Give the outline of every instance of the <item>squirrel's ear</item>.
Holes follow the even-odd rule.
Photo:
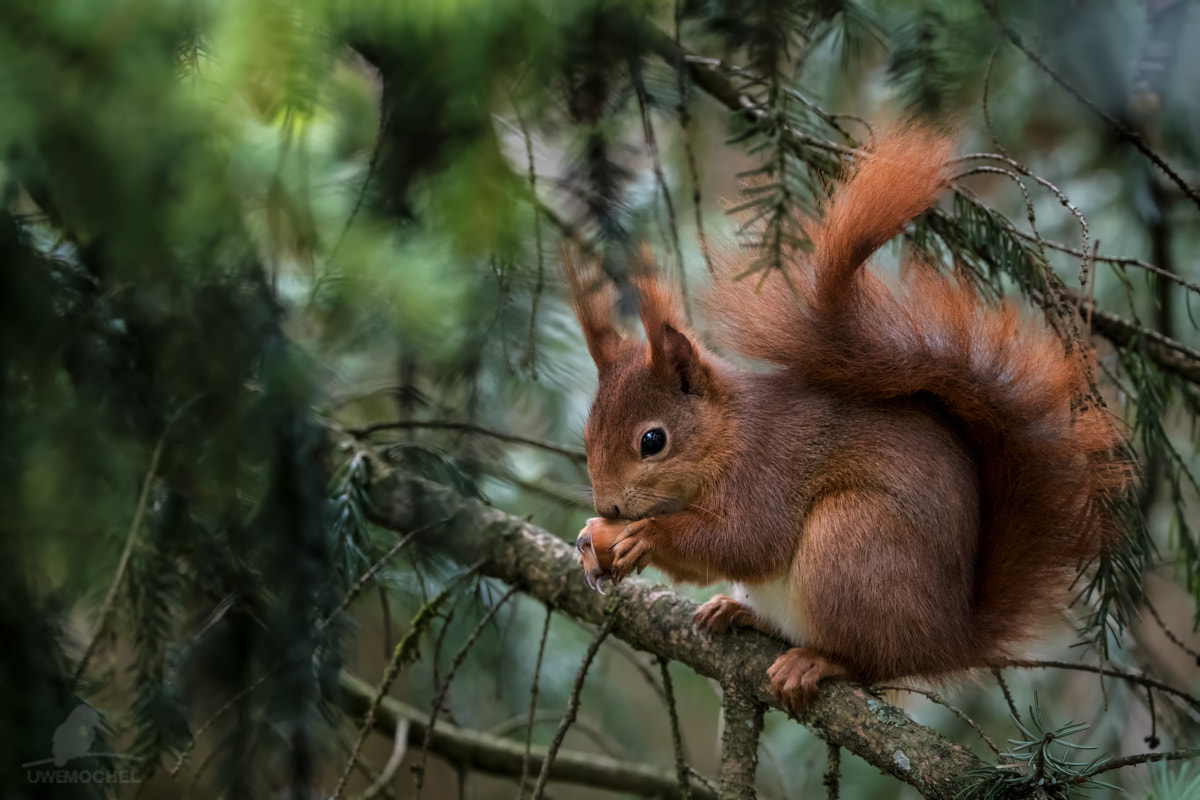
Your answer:
[[[611,283],[605,280],[594,259],[585,259],[576,246],[564,245],[561,255],[571,290],[573,309],[580,324],[590,354],[599,372],[603,372],[616,360],[622,337],[612,323],[612,314],[616,296],[615,289]]]
[[[708,371],[698,350],[688,337],[670,324],[664,324],[658,337],[652,338],[651,351],[652,364],[656,372],[669,381],[676,382],[681,392],[685,394],[703,394],[708,384]]]

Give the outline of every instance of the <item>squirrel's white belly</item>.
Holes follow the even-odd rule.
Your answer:
[[[797,646],[804,644],[807,639],[798,600],[799,595],[792,591],[790,574],[786,574],[777,579],[759,584],[748,585],[737,583],[732,584],[731,596],[736,600],[750,607],[762,621],[774,628],[776,633]]]

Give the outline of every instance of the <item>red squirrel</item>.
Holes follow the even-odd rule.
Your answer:
[[[873,253],[934,202],[947,183],[953,140],[917,125],[888,131],[834,191],[821,219],[804,222],[814,248],[780,271],[735,282],[753,254],[727,252],[704,303],[722,346],[774,369],[749,372],[710,352],[684,326],[678,296],[656,277],[645,251],[634,271],[646,341],[623,337],[613,325],[612,289],[595,291],[596,267],[564,253],[578,319],[600,380],[584,434],[596,512],[576,541],[590,585],[653,565],[678,582],[733,581],[733,596],[716,595],[695,613],[695,627],[710,634],[748,625],[795,644],[767,672],[776,698],[795,712],[808,707],[822,679],[884,680],[907,676],[936,677],[1003,662],[1051,613],[1064,610],[1077,572],[1124,535],[1112,507],[1135,479],[1116,419],[1091,397],[1087,355],[1011,305],[988,306],[964,280],[939,275],[930,264],[914,264],[894,287],[862,267]]]

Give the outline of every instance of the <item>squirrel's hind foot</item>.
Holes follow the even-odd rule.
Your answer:
[[[848,671],[844,666],[809,648],[796,646],[778,657],[767,673],[771,683],[771,691],[783,707],[795,714],[799,714],[806,710],[817,697],[819,684],[822,680],[848,676]]]
[[[723,594],[717,594],[698,608],[693,617],[693,627],[702,634],[723,634],[735,628],[746,627],[757,628],[759,624],[758,619],[751,608]]]

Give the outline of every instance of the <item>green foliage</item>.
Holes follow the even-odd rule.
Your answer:
[[[1145,788],[1145,800],[1185,800],[1192,797],[1200,796],[1200,769],[1197,769],[1194,763],[1187,763],[1175,770],[1164,761],[1149,766],[1150,782]]]
[[[1126,506],[1130,544],[1092,567],[1081,587],[1081,642],[1126,659],[1148,572],[1164,557],[1200,620],[1200,547],[1195,518],[1196,329],[1192,315],[1196,212],[1114,144],[1116,138],[1014,55],[983,6],[948,2],[880,3],[843,0],[693,0],[677,6],[645,0],[352,2],[258,0],[15,0],[0,5],[0,633],[0,744],[19,765],[50,757],[53,732],[82,701],[100,709],[112,732],[94,746],[133,756],[147,781],[188,781],[212,796],[327,791],[349,726],[333,709],[338,669],[382,670],[397,641],[433,640],[420,659],[409,649],[396,667],[396,693],[426,702],[444,689],[449,718],[482,729],[525,714],[542,609],[513,603],[472,639],[498,592],[437,551],[438,531],[424,531],[404,548],[371,524],[370,484],[384,469],[425,476],[570,536],[589,506],[579,435],[593,373],[557,281],[556,245],[567,236],[596,251],[623,291],[621,313],[634,314],[624,264],[640,243],[674,253],[684,282],[736,226],[756,254],[751,273],[777,268],[808,246],[802,219],[817,210],[853,149],[868,144],[880,108],[958,119],[968,151],[999,139],[1013,159],[956,181],[954,199],[906,230],[904,245],[997,299],[1017,290],[1076,347],[1087,332],[1075,310],[1084,296],[1118,319],[1097,359],[1096,392],[1129,421],[1131,446],[1148,465],[1143,491]],[[1014,8],[1015,23],[1071,78],[1118,109],[1121,61],[1087,42],[1112,42],[1142,7],[1123,1],[1084,10],[1059,2]],[[1034,719],[998,774],[1020,791],[1087,772],[1062,741],[1083,731]],[[1198,106],[1186,77],[1197,56],[1181,52],[1177,78],[1158,84],[1165,116],[1135,121],[1172,164],[1196,167]],[[564,707],[589,634],[554,614],[542,678],[542,709]],[[584,697],[629,753],[653,751],[638,698],[622,698],[605,678]],[[1185,278],[1167,288],[1132,277],[1141,258]],[[16,797],[36,793],[19,766],[2,765],[0,780]],[[771,745],[803,762],[811,748],[780,725]],[[887,791],[843,763],[845,796]],[[1033,171],[1044,172],[1089,220],[1089,235]],[[993,129],[979,122],[986,57],[997,48],[988,100]],[[679,690],[707,709],[708,686],[682,678]],[[456,683],[442,685],[449,653],[465,655]],[[740,188],[732,226],[716,201]],[[676,16],[687,61],[670,50]],[[703,76],[732,86],[732,105]],[[1133,40],[1112,51],[1137,59]]]
[[[1029,797],[1047,800],[1066,800],[1075,792],[1078,796],[1098,787],[1116,788],[1090,777],[1107,759],[1103,757],[1082,761],[1073,760],[1077,751],[1088,751],[1096,748],[1067,741],[1089,728],[1086,724],[1071,722],[1049,729],[1042,722],[1039,709],[1035,707],[1029,709],[1029,725],[1014,717],[1013,721],[1024,738],[1010,741],[1010,749],[1001,754],[999,764],[983,773],[966,776],[976,780],[959,794],[965,800],[996,800],[1009,797]]]

